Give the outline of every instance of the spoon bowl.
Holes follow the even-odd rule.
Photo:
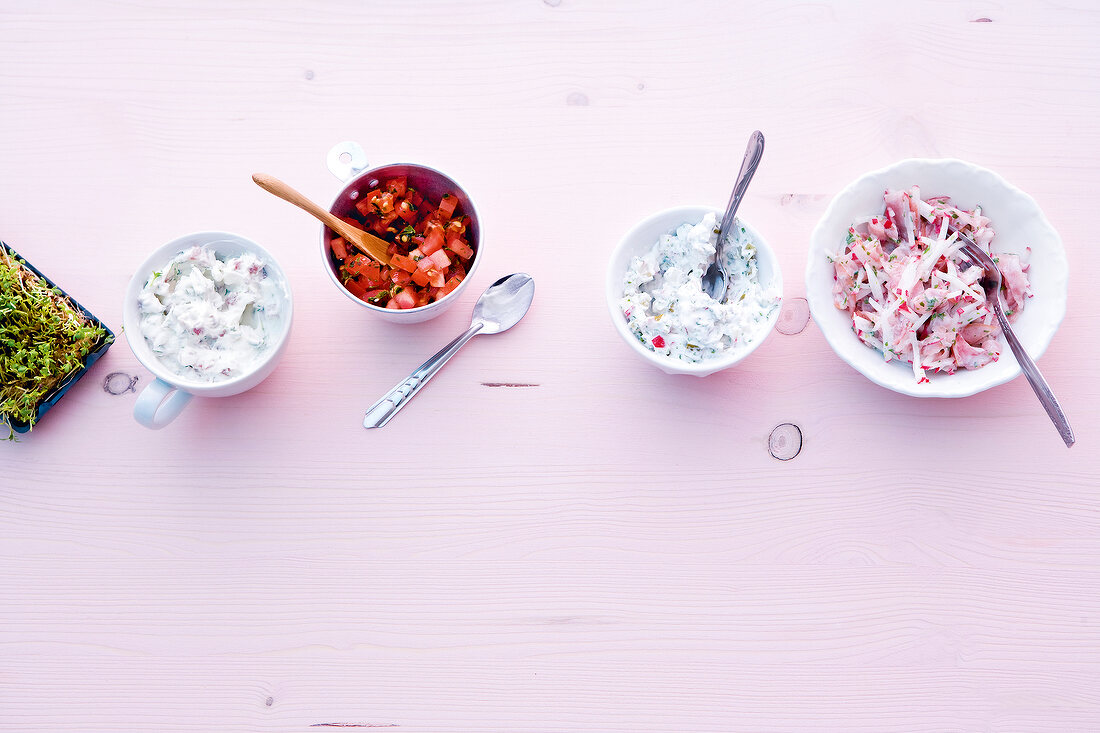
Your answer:
[[[484,334],[496,334],[509,329],[518,323],[526,313],[533,299],[534,291],[534,283],[531,277],[523,273],[518,273],[501,278],[487,288],[475,304],[472,315],[472,324],[482,323],[482,327],[478,332]]]

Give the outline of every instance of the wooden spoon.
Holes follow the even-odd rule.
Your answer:
[[[389,243],[378,237],[350,225],[335,216],[282,181],[267,174],[257,173],[252,176],[255,183],[268,192],[300,208],[315,217],[345,240],[367,255],[384,265],[389,265],[390,257],[387,251]]]

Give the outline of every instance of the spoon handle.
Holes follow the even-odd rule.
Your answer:
[[[268,192],[302,209],[339,233],[347,225],[329,212],[284,182],[272,176],[261,173],[257,173],[252,176],[255,183]]]
[[[279,179],[264,173],[255,173],[252,177],[256,184],[273,195],[309,213],[335,232],[346,241],[362,250],[366,254],[383,264],[389,264],[389,257],[386,251],[387,243],[382,240],[349,225],[298,191]]]
[[[1012,329],[1003,311],[1000,293],[998,291],[994,310],[1003,333],[1024,375],[1067,447],[1071,447],[1075,442],[1074,433],[1061,407],[1051,389],[1035,363],[1027,353]]]
[[[483,328],[482,322],[475,322],[467,331],[456,338],[412,372],[409,377],[398,384],[367,410],[363,424],[364,428],[379,428],[384,426],[442,367],[460,348]]]
[[[733,224],[738,208],[761,161],[764,150],[764,135],[757,129],[751,135],[745,151],[745,155],[727,206],[726,212],[721,223],[719,238],[720,243]]]

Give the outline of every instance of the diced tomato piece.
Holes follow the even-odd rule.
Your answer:
[[[432,228],[438,227],[442,230],[448,222],[448,217],[437,209],[429,212],[425,218],[425,234]]]
[[[461,218],[452,219],[446,226],[447,235],[449,239],[453,235],[461,235],[466,233],[465,217],[459,217]]]
[[[438,268],[442,270],[447,268],[451,263],[451,261],[443,250],[439,249],[429,256],[436,264]]]
[[[441,288],[445,286],[445,277],[442,271],[438,270],[433,270],[429,273],[430,277],[430,284],[434,287],[439,287]]]
[[[424,243],[420,250],[426,255],[431,255],[441,250],[444,244],[444,237],[440,228],[436,227],[426,234]]]
[[[347,251],[344,240],[339,237],[331,239],[330,246],[334,256],[339,260],[344,260],[347,256]]]
[[[415,291],[406,287],[393,296],[392,302],[396,302],[398,308],[407,309],[417,307],[417,295]]]
[[[363,298],[366,292],[366,287],[361,282],[356,279],[348,279],[343,283],[347,290],[357,297],[361,299]]]
[[[434,261],[429,257],[425,257],[416,262],[417,269],[427,272],[434,269],[438,269],[438,267]]]
[[[422,287],[429,285],[430,277],[422,270],[418,269],[412,273],[412,278],[413,282]]]
[[[419,208],[424,200],[423,196],[419,191],[410,188],[407,192],[406,197],[412,202],[415,207]]]
[[[440,294],[441,288],[429,287],[427,291],[431,300],[436,300],[440,297],[442,297]]]
[[[400,218],[407,222],[413,221],[417,217],[418,208],[412,202],[402,199],[397,205],[395,209],[396,212]]]
[[[395,299],[391,298],[385,307],[388,309],[402,309]]]
[[[404,196],[407,189],[407,176],[399,176],[387,181],[384,187],[386,191],[397,197]]]
[[[394,194],[388,192],[384,192],[372,197],[368,198],[368,202],[374,213],[381,216],[393,213],[395,200]],[[367,212],[363,212],[365,216]]]
[[[454,291],[462,281],[464,278],[456,275],[448,279],[446,283],[439,292],[439,297],[443,297]]]
[[[450,218],[453,214],[458,202],[457,197],[452,194],[444,194],[438,207],[438,211],[442,214],[444,219]]]
[[[357,270],[362,279],[367,283],[373,285],[382,282],[381,272],[381,268],[379,264],[375,262],[369,262],[364,265],[360,266]]]
[[[411,258],[400,254],[393,254],[390,259],[390,263],[392,266],[411,273],[417,269],[417,265],[418,263]]]
[[[415,248],[409,251],[408,256],[410,258],[417,262],[422,259],[425,255],[420,248]]]
[[[447,241],[447,247],[454,253],[463,259],[468,260],[474,255],[474,250],[459,237],[453,237]]]
[[[393,193],[380,191],[376,189],[361,197],[355,202],[355,207],[361,215],[365,217],[374,216],[383,216],[394,212],[395,204],[395,197]]]
[[[363,299],[376,305],[380,305],[389,299],[390,295],[390,291],[387,289],[374,289],[366,292],[362,298]]]
[[[411,274],[403,270],[394,270],[391,274],[391,280],[396,284],[404,286],[409,284],[412,280]]]

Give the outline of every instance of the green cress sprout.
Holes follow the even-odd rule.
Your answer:
[[[5,247],[0,244],[0,414],[8,419],[34,425],[39,405],[68,378],[83,367],[83,360],[108,335],[104,328],[94,323],[59,291],[27,268]],[[9,440],[15,439],[15,433],[9,424]]]

